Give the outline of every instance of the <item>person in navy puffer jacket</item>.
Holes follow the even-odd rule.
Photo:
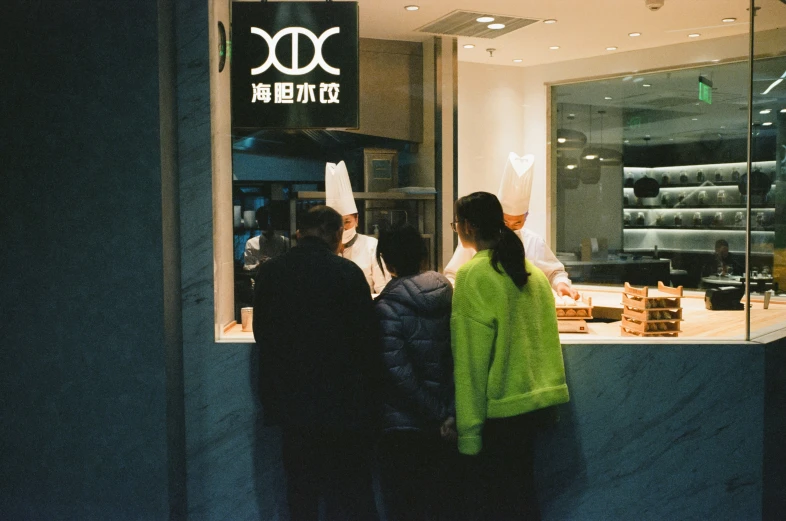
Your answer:
[[[393,277],[375,301],[376,313],[380,321],[386,378],[384,392],[384,430],[378,448],[383,494],[388,520],[453,519],[451,510],[455,503],[455,463],[457,456],[455,428],[453,365],[451,350],[450,323],[452,286],[446,277],[434,271],[421,271],[426,254],[422,237],[412,225],[397,226],[380,234],[377,250],[378,261],[382,260]]]

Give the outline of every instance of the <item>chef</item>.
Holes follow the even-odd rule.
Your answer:
[[[284,253],[289,250],[289,240],[281,235],[277,235],[270,221],[268,212],[265,207],[261,207],[256,210],[256,221],[258,226],[261,231],[260,235],[249,239],[246,243],[244,255],[244,269],[248,271],[256,270],[259,264]]]
[[[346,165],[342,160],[339,164],[327,163],[325,174],[326,205],[334,209],[342,215],[344,224],[341,255],[357,264],[363,271],[372,294],[380,293],[391,277],[387,270],[379,266],[376,259],[377,239],[357,232],[358,218],[358,212],[354,199]]]
[[[505,225],[517,234],[524,246],[525,256],[544,272],[558,296],[568,296],[576,300],[581,296],[572,286],[564,267],[547,245],[542,237],[524,227],[529,211],[529,206],[532,183],[532,168],[534,161],[534,156],[530,154],[519,157],[517,154],[510,152],[497,196],[502,206]],[[443,273],[454,285],[457,270],[475,255],[476,251],[470,248],[466,248],[460,243]]]

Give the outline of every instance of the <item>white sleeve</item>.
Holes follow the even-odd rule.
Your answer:
[[[453,285],[455,285],[456,274],[460,267],[473,258],[476,252],[474,249],[464,247],[459,241],[459,243],[451,259],[444,270],[444,274]]]
[[[247,241],[244,253],[244,270],[252,270],[258,266],[259,262],[259,247],[255,248],[253,242],[253,238]]]
[[[551,285],[555,290],[559,283],[563,282],[570,286],[571,282],[563,264],[557,258],[542,238],[535,234],[528,233],[523,235],[524,239],[525,255],[535,266],[542,270],[549,280]]]

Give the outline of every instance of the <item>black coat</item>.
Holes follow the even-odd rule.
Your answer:
[[[288,426],[319,426],[342,429],[374,428],[380,415],[382,370],[379,354],[379,335],[369,288],[362,271],[357,265],[331,252],[325,242],[312,237],[305,237],[290,251],[261,265],[256,279],[253,324],[254,335],[259,349],[259,389],[266,420]]]
[[[393,278],[386,286],[375,302],[376,313],[379,318],[386,372],[384,419],[384,430],[424,430],[438,428],[445,418],[454,415],[453,363],[451,349],[450,324],[452,289],[450,282],[441,274],[430,271],[413,276]]]

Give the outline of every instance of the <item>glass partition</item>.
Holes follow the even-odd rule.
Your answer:
[[[784,103],[773,87],[767,98],[757,97],[757,117],[751,149],[752,179],[768,193],[747,195],[748,144],[747,61],[732,63],[708,63],[697,67],[646,74],[638,74],[552,87],[552,157],[556,159],[555,179],[556,193],[557,252],[574,283],[596,285],[680,286],[695,298],[695,318],[710,308],[703,298],[709,294],[718,299],[713,310],[743,310],[739,301],[746,282],[746,250],[755,276],[751,290],[759,302],[767,290],[774,305],[782,305],[782,292],[774,273],[780,273],[783,260],[774,260],[777,228],[783,214],[777,205],[779,191],[776,180],[783,156],[775,153],[783,139],[777,120]],[[690,327],[686,307],[680,336],[702,336],[711,329],[716,337],[736,339],[745,337],[744,313],[737,313],[721,327]],[[786,56],[756,60],[755,91],[763,91],[766,77],[771,83],[786,71]],[[727,291],[737,302],[725,303]],[[708,320],[721,318],[713,314]]]
[[[750,260],[743,281],[747,283],[750,290],[750,337],[755,338],[785,327],[784,321],[778,314],[786,305],[780,297],[786,289],[786,58],[757,58],[752,61],[751,108],[751,147],[769,160],[765,165],[754,165],[749,181],[751,216]],[[780,5],[778,13],[758,11],[753,19],[752,42],[755,56],[773,36],[771,15],[778,14],[779,27],[786,25],[786,5]],[[757,234],[755,230],[762,226],[769,230],[767,234]]]

